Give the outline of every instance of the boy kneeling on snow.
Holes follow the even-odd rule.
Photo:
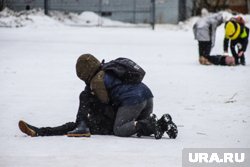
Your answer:
[[[102,62],[102,63],[90,54],[84,54],[78,58],[76,65],[77,76],[85,82],[86,86],[84,91],[80,95],[80,103],[77,115],[76,122],[70,122],[58,127],[52,127],[38,128],[28,124],[23,121],[19,121],[19,126],[20,130],[30,136],[41,136],[62,135],[66,135],[69,137],[88,137],[92,134],[113,134],[117,136],[126,137],[136,134],[139,136],[150,136],[152,133],[156,139],[162,138],[163,134],[166,132],[170,138],[176,138],[178,133],[177,127],[173,122],[171,116],[168,114],[164,114],[158,121],[154,114],[152,114],[153,110],[153,96],[149,88],[144,84],[141,81],[145,74],[141,67],[130,60],[123,58],[117,59],[113,61],[119,65],[115,70],[112,62],[106,63]],[[144,73],[142,77],[138,75],[138,79],[134,78],[137,82],[127,81],[122,80],[119,72],[124,71],[119,63],[121,63],[123,66],[132,65],[133,70],[142,70]],[[132,72],[125,73],[129,81],[132,77]],[[119,71],[115,74],[112,70]]]

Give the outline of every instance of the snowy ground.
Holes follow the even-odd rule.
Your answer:
[[[250,146],[250,116],[250,45],[246,54],[246,66],[229,67],[215,66],[202,66],[197,63],[197,43],[193,39],[191,28],[169,30],[168,26],[158,26],[154,32],[148,28],[129,28],[71,27],[49,21],[48,18],[40,17],[35,24],[29,24],[21,28],[0,28],[0,125],[1,129],[0,138],[0,167],[42,167],[95,166],[126,167],[141,166],[150,167],[154,166],[181,167],[182,149],[206,147],[211,148],[246,148]],[[38,137],[34,138],[28,137],[20,132],[17,125],[18,121],[22,119],[37,126],[55,126],[70,121],[74,121],[78,106],[78,97],[85,84],[77,78],[75,72],[75,60],[83,53],[93,53],[97,58],[109,60],[119,57],[127,57],[133,59],[148,72],[144,81],[153,90],[155,106],[154,112],[159,116],[165,113],[170,113],[179,127],[179,137],[174,141],[165,136],[162,140],[155,140],[151,138],[123,138],[111,136],[103,136],[95,135],[88,138],[69,138],[65,136],[53,137]],[[212,53],[222,53],[223,27],[222,25],[217,32],[217,41]]]

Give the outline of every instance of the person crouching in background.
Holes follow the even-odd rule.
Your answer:
[[[244,54],[247,48],[249,33],[249,28],[245,26],[245,22],[243,18],[241,16],[237,16],[237,17],[231,19],[225,23],[225,29],[224,48],[224,52],[227,53],[228,53],[228,48],[230,45],[230,49],[233,56],[235,60],[235,64],[237,65],[242,64],[240,65],[245,65],[245,54]],[[239,61],[240,59],[240,63]]]

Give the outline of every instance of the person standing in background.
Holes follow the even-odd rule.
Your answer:
[[[215,43],[216,33],[217,27],[218,27],[224,22],[223,15],[222,13],[217,13],[207,16],[205,16],[201,18],[194,24],[193,29],[194,36],[195,38],[198,42],[199,58],[199,62],[200,64],[204,64],[207,56],[210,56],[211,49],[214,47]]]

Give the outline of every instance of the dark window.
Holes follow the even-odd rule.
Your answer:
[[[101,11],[101,16],[107,17],[112,16],[112,12],[108,11],[103,11],[102,13]]]
[[[28,10],[30,10],[30,6],[28,5],[26,5],[25,9]]]

